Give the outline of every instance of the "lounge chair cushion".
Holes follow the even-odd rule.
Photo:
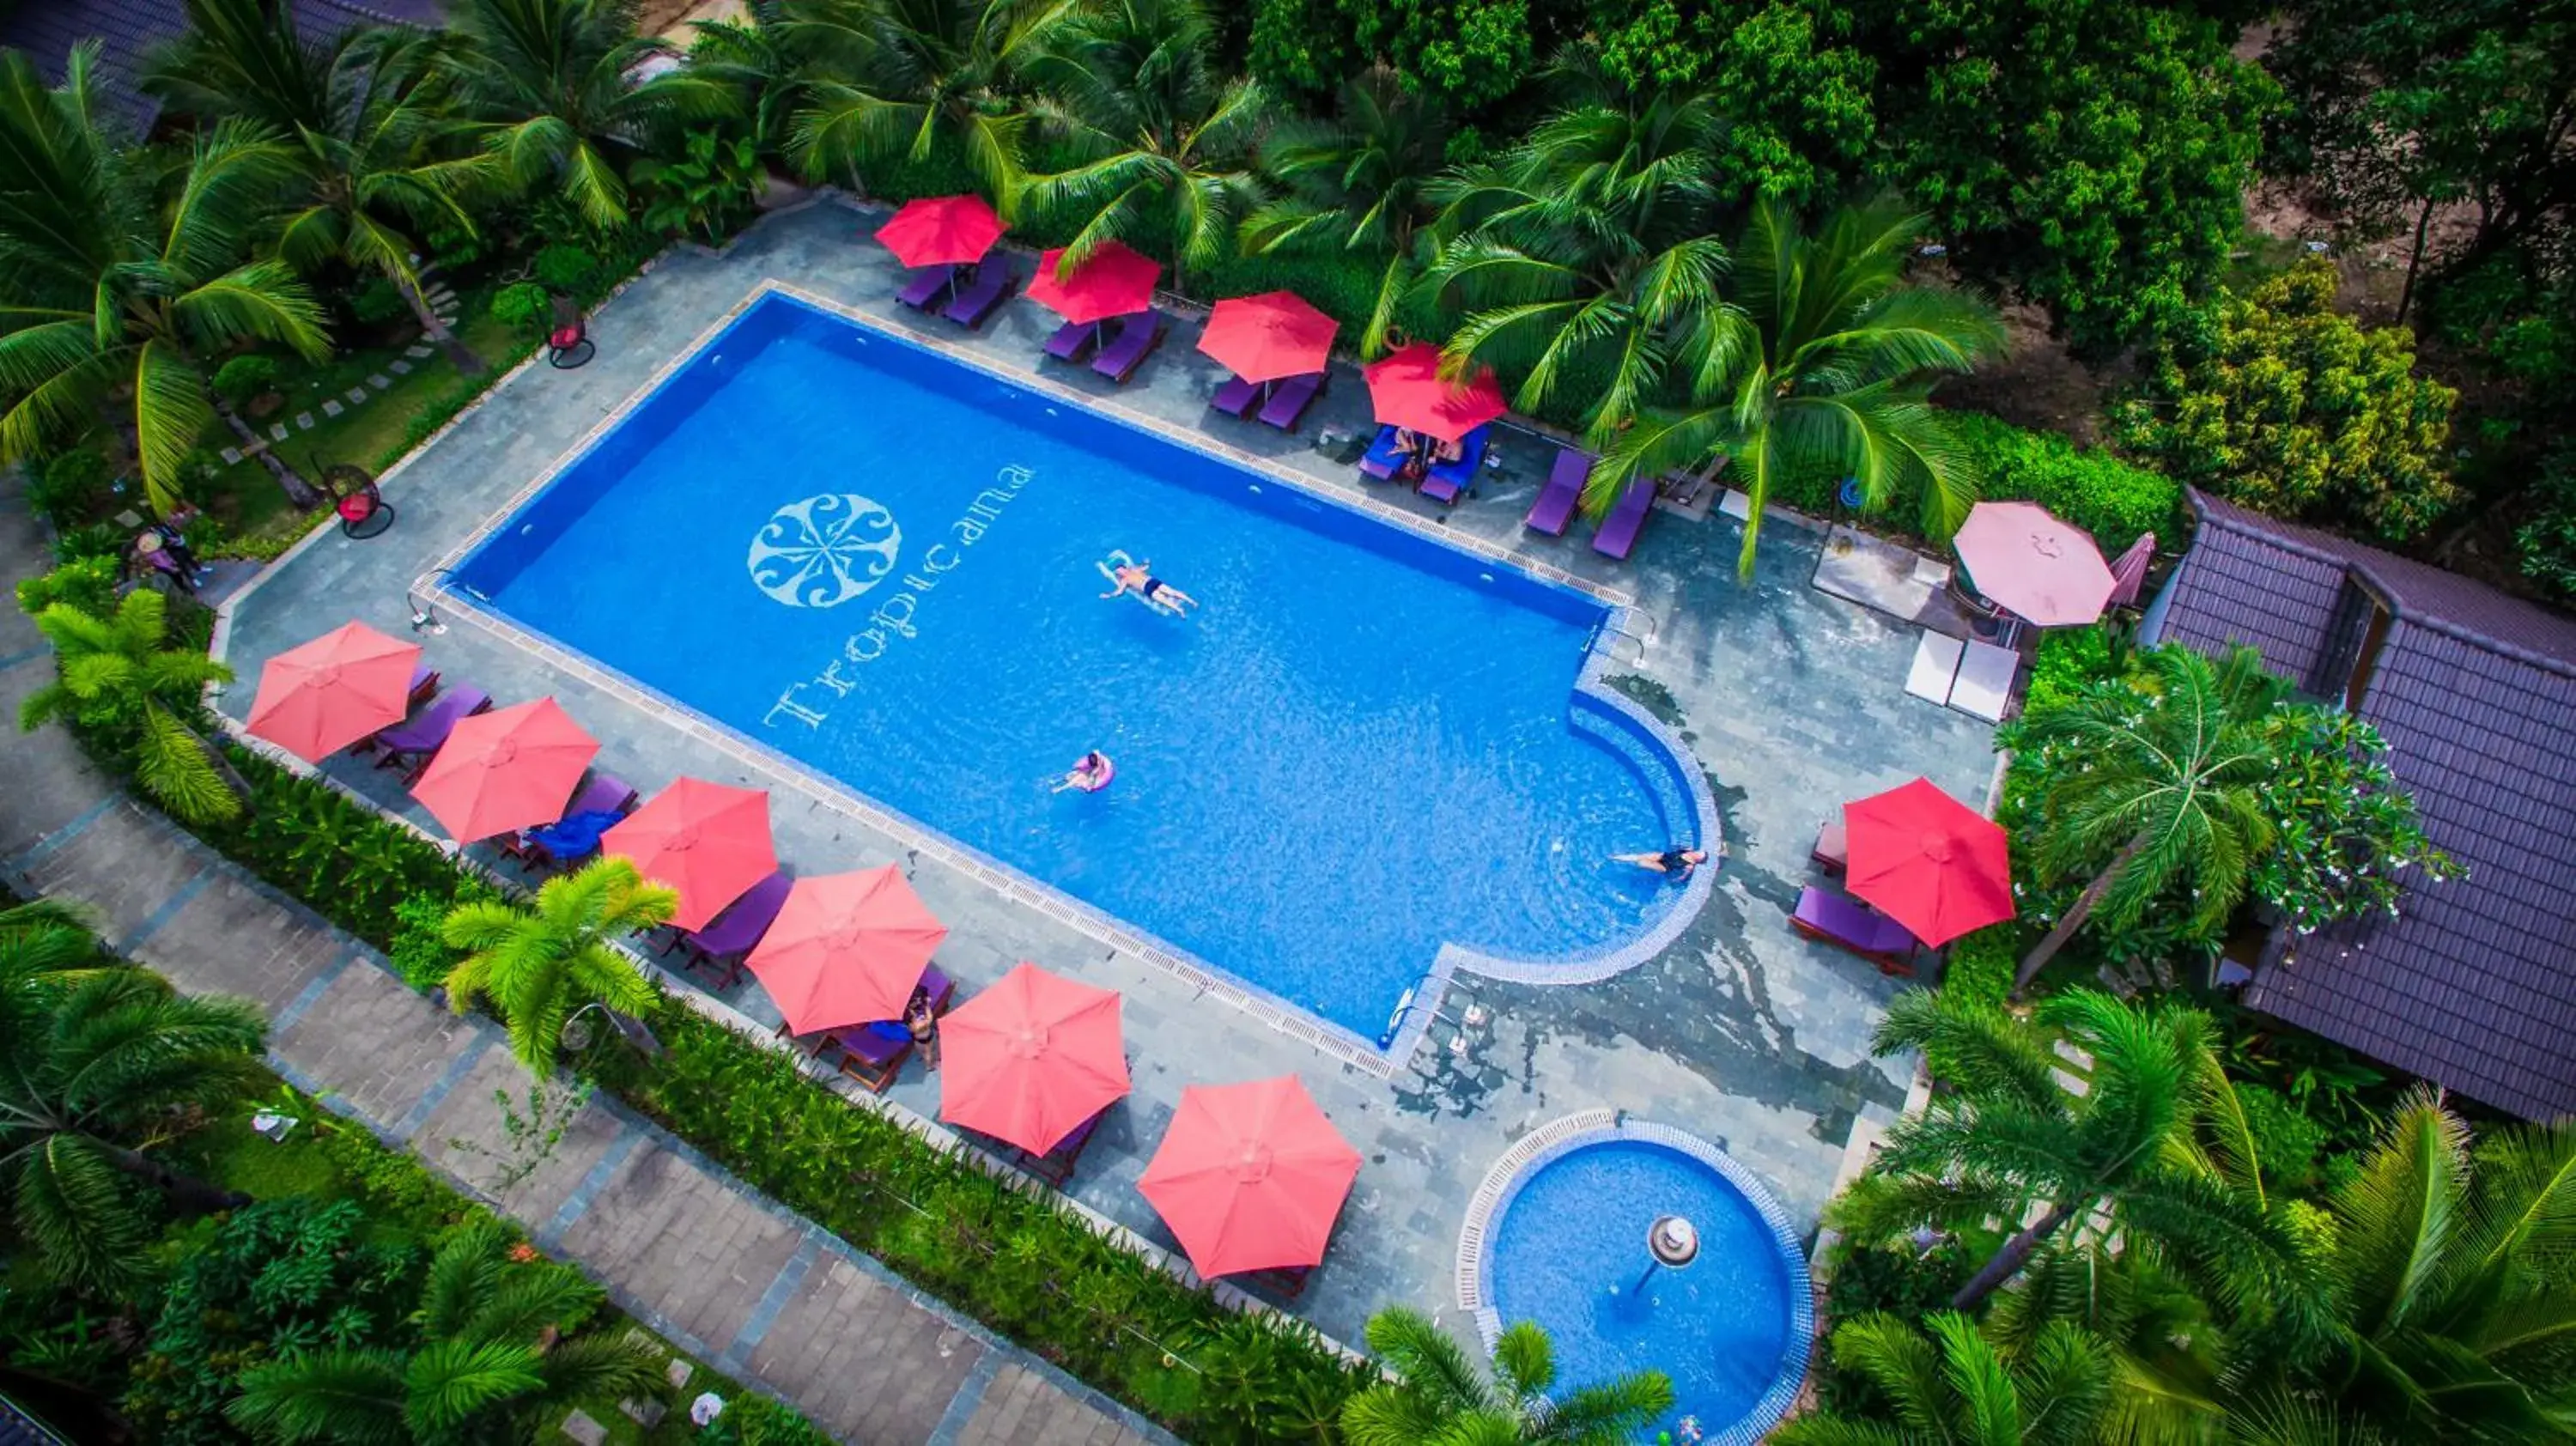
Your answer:
[[[1145,357],[1161,339],[1163,325],[1158,313],[1148,311],[1126,319],[1115,339],[1106,344],[1092,362],[1092,371],[1121,383],[1128,380]]]
[[[954,280],[956,268],[950,264],[924,268],[914,273],[897,295],[898,302],[917,309],[928,309],[936,299],[942,296]]]
[[[1436,463],[1429,467],[1419,487],[1421,493],[1445,504],[1454,503],[1458,496],[1472,484],[1477,467],[1481,464],[1488,442],[1488,429],[1480,426],[1462,439],[1460,455],[1454,459]]]
[[[948,319],[970,328],[978,327],[996,310],[1015,283],[1015,278],[1006,266],[996,263],[979,268],[972,282],[955,297],[942,314]]]
[[[1640,476],[1631,480],[1597,530],[1593,542],[1595,551],[1623,561],[1630,554],[1654,499],[1656,485],[1653,479]]]
[[[1402,466],[1406,451],[1397,440],[1398,429],[1391,425],[1382,425],[1374,440],[1361,459],[1360,470],[1369,477],[1381,480],[1391,479]]]
[[[1526,527],[1550,536],[1562,536],[1580,500],[1583,486],[1588,477],[1592,459],[1586,454],[1570,448],[1560,448],[1545,484],[1524,521]]]
[[[1046,354],[1053,358],[1069,362],[1077,361],[1097,336],[1099,328],[1089,323],[1065,322],[1050,338],[1045,348]]]
[[[1803,889],[1793,919],[1803,932],[1870,957],[1900,958],[1917,948],[1917,940],[1902,924],[1839,892],[1808,886]]]
[[[1325,375],[1318,373],[1289,378],[1276,386],[1270,399],[1259,412],[1259,420],[1268,425],[1285,430],[1294,428],[1305,411],[1322,389]]]

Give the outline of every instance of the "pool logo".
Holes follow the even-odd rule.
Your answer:
[[[753,537],[746,562],[753,584],[781,605],[802,608],[832,608],[862,596],[894,571],[902,534],[889,510],[863,495],[824,493],[781,506]]]

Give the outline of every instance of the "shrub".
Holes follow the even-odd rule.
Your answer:
[[[219,395],[235,407],[247,406],[260,396],[275,389],[279,373],[277,363],[267,356],[253,354],[233,357],[222,364],[212,376],[212,385]]]
[[[2561,601],[2576,601],[2576,444],[2561,444],[2543,461],[2541,479],[2532,487],[2533,515],[2515,533],[2521,571],[2538,589]]]
[[[1951,413],[1952,428],[1982,474],[1981,495],[1989,499],[2030,500],[2090,533],[2107,557],[2121,553],[2143,533],[2153,531],[2169,544],[2176,538],[2182,486],[2164,474],[2124,462],[2105,450],[2084,448],[2060,435],[2022,429],[1983,414]]]
[[[2283,273],[2243,296],[2228,294],[2164,344],[2153,378],[2159,400],[2127,402],[2116,413],[2124,442],[2155,457],[2185,480],[2274,515],[2355,529],[2400,544],[2423,533],[2459,500],[2444,459],[2455,392],[2415,373],[2412,332],[2400,327],[2369,331],[2331,309],[2337,278],[2331,264],[2315,259]]]
[[[532,282],[521,282],[503,288],[494,296],[490,310],[494,319],[522,334],[542,338],[551,326],[552,308],[546,287]]]
[[[52,555],[58,565],[96,558],[114,560],[122,558],[127,546],[126,533],[111,522],[99,522],[58,531],[52,546]]]
[[[32,616],[57,603],[66,603],[97,618],[113,613],[116,607],[115,588],[119,568],[116,559],[110,556],[89,556],[66,562],[45,575],[20,580],[15,590],[19,609]]]
[[[349,298],[348,304],[351,315],[363,325],[378,326],[409,313],[410,306],[394,283],[383,276],[373,276],[361,285]]]
[[[542,248],[534,258],[533,273],[536,281],[548,291],[569,295],[579,295],[599,268],[599,260],[592,253],[576,246],[557,243]]]
[[[633,171],[647,198],[640,222],[645,229],[664,234],[684,235],[714,246],[752,215],[767,182],[756,143],[747,137],[728,139],[714,128],[701,128],[687,135],[682,156],[667,160],[648,157],[638,161]]]
[[[104,454],[96,448],[85,447],[68,450],[29,470],[28,500],[31,508],[59,529],[86,521],[105,501],[113,475]]]

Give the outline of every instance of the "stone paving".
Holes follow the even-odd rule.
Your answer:
[[[1294,1308],[1331,1335],[1353,1341],[1374,1308],[1405,1302],[1462,1325],[1453,1290],[1455,1240],[1468,1200],[1494,1159],[1528,1128],[1579,1109],[1616,1108],[1714,1139],[1770,1186],[1804,1232],[1830,1191],[1856,1120],[1892,1121],[1903,1100],[1908,1066],[1869,1060],[1865,1043],[1896,983],[1854,957],[1802,942],[1787,928],[1816,826],[1838,803],[1924,774],[1966,800],[1984,799],[1992,771],[1989,727],[1903,694],[1916,630],[1812,587],[1821,538],[1775,515],[1750,584],[1736,579],[1739,522],[1654,515],[1630,564],[1597,557],[1581,523],[1563,540],[1524,535],[1519,524],[1553,452],[1540,438],[1511,431],[1496,445],[1506,464],[1449,513],[1398,495],[1428,519],[1632,595],[1654,634],[1614,683],[1678,730],[1711,780],[1732,852],[1706,909],[1660,957],[1598,985],[1537,987],[1461,977],[1424,1044],[1389,1077],[1347,1063],[943,864],[677,725],[473,625],[424,638],[432,664],[509,702],[551,694],[605,743],[598,765],[650,792],[683,774],[770,788],[780,859],[801,874],[897,863],[952,931],[939,962],[970,993],[1023,959],[1123,992],[1136,1089],[1091,1144],[1070,1192],[1084,1205],[1167,1247],[1173,1242],[1134,1187],[1185,1086],[1297,1071],[1366,1161],[1328,1259]],[[353,617],[400,635],[412,615],[406,589],[764,282],[778,280],[996,365],[1031,370],[1054,318],[1020,298],[977,334],[899,312],[892,258],[865,237],[881,216],[830,200],[770,217],[720,255],[675,249],[591,319],[599,355],[580,370],[525,369],[383,482],[402,519],[387,535],[358,543],[327,533],[279,563],[228,608],[224,648],[246,681],[273,654]],[[1207,433],[1321,488],[1357,491],[1355,474],[1315,449],[1317,430],[1366,431],[1366,386],[1344,367],[1296,436],[1206,411],[1221,372],[1194,348],[1186,319],[1122,391],[1080,369],[1047,365],[1050,378],[1112,406]],[[395,811],[426,821],[388,774],[333,765],[335,776]],[[891,1093],[897,1105],[935,1116],[937,1087],[914,1067]],[[725,1000],[764,1023],[778,1016],[753,982]],[[219,701],[237,719],[252,697],[245,683]]]
[[[77,902],[118,950],[192,991],[247,996],[271,1015],[271,1062],[282,1074],[522,1222],[546,1249],[582,1267],[627,1311],[691,1353],[794,1404],[837,1439],[878,1443],[992,1441],[992,1420],[1034,1414],[1047,1425],[1007,1439],[1087,1446],[1140,1446],[1172,1437],[906,1286],[848,1247],[755,1193],[661,1130],[597,1098],[584,1107],[553,1154],[525,1179],[494,1191],[494,1156],[508,1156],[495,1090],[521,1095],[529,1085],[497,1028],[479,1018],[460,1018],[403,985],[371,950],[255,881],[153,813],[119,796],[57,728],[0,743],[0,874],[17,890]],[[50,678],[50,659],[32,625],[10,605],[0,608],[0,708],[14,718],[19,701]],[[0,592],[48,564],[36,525],[12,492],[0,495]]]

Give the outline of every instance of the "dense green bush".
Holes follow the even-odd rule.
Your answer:
[[[599,269],[600,259],[581,247],[558,243],[546,246],[536,253],[533,263],[533,276],[547,291],[577,296],[589,285]]]
[[[2561,602],[2576,602],[2576,442],[2555,448],[2542,462],[2539,479],[2532,488],[2532,513],[2514,534],[2522,573],[2531,583]]]
[[[522,282],[503,287],[493,298],[490,310],[494,319],[523,335],[537,338],[546,335],[551,323],[551,303],[545,286],[530,282]]]
[[[2105,450],[2084,448],[2062,435],[2026,430],[1979,413],[1952,413],[1954,432],[1968,449],[1983,477],[1982,496],[1993,499],[2033,501],[2091,534],[2107,557],[2123,552],[2142,533],[2154,531],[2166,545],[2176,542],[2181,510],[2181,485],[2166,475],[2122,461]]]
[[[247,406],[256,398],[274,389],[280,373],[277,362],[266,355],[246,354],[231,358],[214,372],[211,383],[218,394],[235,407]]]
[[[371,276],[350,295],[347,303],[351,317],[363,325],[371,327],[380,326],[410,313],[410,305],[393,282],[382,276]]]
[[[105,505],[114,475],[103,453],[95,447],[78,447],[63,452],[29,469],[27,494],[30,507],[59,529],[86,522]]]

